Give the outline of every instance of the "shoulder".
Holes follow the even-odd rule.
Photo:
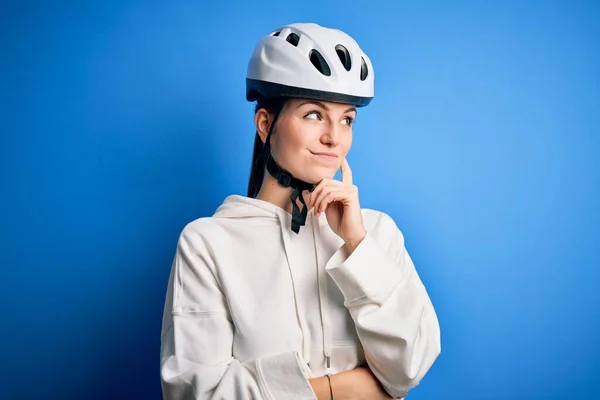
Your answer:
[[[176,262],[174,263],[180,274],[188,274],[190,270],[197,277],[205,271],[210,271],[213,277],[218,280],[218,269],[219,249],[231,247],[228,236],[223,233],[223,230],[214,217],[201,217],[187,223],[180,231],[176,242],[175,251],[175,256]]]
[[[179,234],[177,245],[180,249],[183,246],[190,247],[197,251],[206,250],[211,250],[211,243],[214,243],[215,239],[222,237],[223,230],[221,226],[214,217],[201,217],[187,223],[181,230]]]

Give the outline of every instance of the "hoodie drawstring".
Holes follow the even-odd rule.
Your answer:
[[[319,297],[321,314],[321,318],[323,337],[323,349],[326,362],[327,373],[330,373],[331,363],[332,342],[331,325],[327,284],[325,266],[319,258],[318,243],[320,243],[320,230],[319,219],[313,216],[313,225],[312,223],[315,255],[317,266],[318,275]]]
[[[290,247],[290,239],[285,222],[280,214],[277,215],[280,223],[280,228],[284,246],[284,250],[292,282],[293,292],[296,309],[296,313],[302,336],[302,354],[304,360],[310,360],[310,347],[307,342],[308,340],[308,330],[307,323],[303,316],[305,315],[304,310],[303,302],[298,300],[297,285],[294,279],[294,274],[292,270],[291,256],[289,252]]]
[[[327,373],[330,373],[331,365],[332,341],[331,325],[328,293],[325,266],[319,256],[320,231],[319,220],[313,213],[312,220],[313,240],[316,264],[317,264],[317,273],[319,293],[319,306],[321,314],[321,322],[323,338],[323,348],[325,359]],[[284,246],[284,250],[292,282],[294,299],[296,307],[296,313],[302,336],[302,354],[304,360],[310,360],[310,346],[308,342],[309,331],[307,322],[305,318],[305,311],[303,301],[299,300],[297,284],[295,282],[290,251],[291,247],[289,230],[286,227],[287,224],[282,215],[278,214],[281,234]]]

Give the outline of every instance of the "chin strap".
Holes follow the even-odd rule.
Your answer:
[[[315,189],[315,185],[309,183],[295,178],[287,171],[278,165],[271,155],[270,146],[270,140],[276,123],[281,113],[281,109],[278,109],[275,114],[268,133],[263,149],[262,157],[267,159],[265,164],[267,172],[275,178],[281,186],[293,189],[290,198],[292,205],[292,219],[291,228],[293,232],[298,233],[301,226],[305,225],[307,214],[307,206],[303,196],[303,191],[307,190],[311,192]],[[297,199],[302,205],[302,209],[298,206]]]
[[[293,177],[290,173],[286,171],[277,164],[270,154],[269,154],[266,165],[267,170],[278,182],[281,186],[294,189],[290,195],[290,199],[293,207],[291,228],[293,232],[298,233],[301,226],[305,225],[307,214],[307,206],[303,196],[303,191],[308,190],[312,192],[314,189],[314,185]],[[302,206],[302,211],[297,203],[298,198]]]

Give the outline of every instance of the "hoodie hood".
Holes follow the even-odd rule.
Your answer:
[[[213,217],[222,218],[257,218],[255,217],[270,219],[283,222],[286,227],[292,226],[291,232],[295,232],[293,223],[294,219],[293,215],[281,208],[269,202],[263,200],[237,195],[230,195],[224,201],[216,210]],[[314,223],[316,220],[311,209],[306,212],[306,220],[311,219]],[[326,219],[319,219],[319,223],[323,223]],[[298,224],[302,226],[306,223],[302,221]]]
[[[289,215],[289,213],[281,208],[273,204],[263,200],[237,195],[231,195],[225,199],[223,203],[218,207],[213,216],[219,218],[251,218],[258,217],[275,219],[273,221],[278,221],[279,217]]]

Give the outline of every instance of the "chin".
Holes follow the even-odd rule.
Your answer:
[[[305,181],[316,185],[323,179],[330,179],[334,177],[337,169],[318,167],[317,168],[313,168],[309,171],[307,171],[303,174],[301,174],[298,178]]]

